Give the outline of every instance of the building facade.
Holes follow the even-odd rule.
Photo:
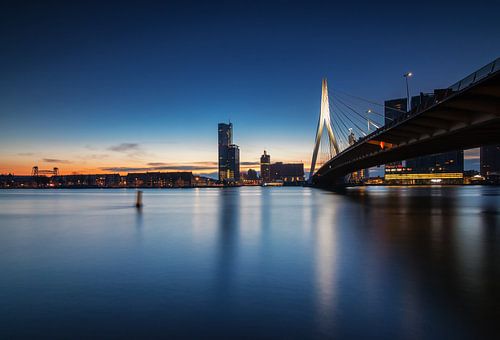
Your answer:
[[[400,98],[396,99],[388,100],[384,102],[384,113],[385,125],[389,124],[394,121],[406,115],[407,109],[407,98]],[[397,169],[403,168],[403,161],[398,161],[396,162],[392,162],[385,165],[385,174],[391,173]]]
[[[300,163],[286,163],[279,162],[270,164],[270,180],[273,182],[277,181],[281,181],[285,184],[300,184],[304,182],[304,164]]]
[[[254,186],[263,184],[259,177],[257,171],[253,169],[247,169],[249,170],[245,173],[242,173],[241,175],[242,183],[245,185],[249,185]]]
[[[481,176],[483,176],[488,183],[500,184],[500,144],[495,145],[483,146],[480,149],[480,170]]]
[[[249,180],[258,180],[258,176],[257,171],[256,171],[253,169],[248,169],[246,177]]]
[[[463,179],[464,163],[464,157],[463,150],[457,150],[448,152],[423,156],[411,159],[405,161],[405,170],[414,182],[425,184],[432,181],[440,183],[451,184],[460,184]],[[437,89],[432,93],[421,93],[417,96],[411,97],[411,111],[419,111],[433,105],[436,101],[440,99],[444,90]]]
[[[130,173],[125,177],[124,186],[129,187],[163,188],[170,188],[191,187],[193,182],[193,177],[192,172],[147,172],[145,173]]]
[[[75,175],[67,175],[53,176],[52,181],[55,187],[72,187],[76,188],[81,187],[92,187],[109,188],[120,187],[121,183],[121,176],[118,174],[79,174]]]
[[[264,183],[272,181],[271,180],[270,169],[271,159],[269,154],[264,150],[264,154],[261,156],[260,161],[260,167],[261,177]]]
[[[386,180],[400,180],[402,184],[430,184],[434,183],[449,184],[463,184],[464,158],[463,150],[460,150],[424,156],[406,160],[406,165],[395,173],[386,174]]]
[[[233,181],[239,181],[240,179],[240,150],[238,146],[233,144],[231,144],[228,148],[228,156],[227,171],[227,175],[226,180]]]
[[[407,109],[408,107],[407,102],[407,98],[400,98],[396,99],[388,100],[384,102],[384,111],[385,125],[389,124],[394,121],[406,115]]]
[[[360,183],[362,182],[369,177],[368,174],[369,170],[367,169],[361,169],[350,174],[350,182],[353,183]],[[357,140],[353,131],[351,130],[348,136],[348,142],[350,146],[354,145],[355,144]]]
[[[231,182],[240,180],[240,151],[238,146],[233,143],[233,127],[232,123],[218,123],[218,173],[219,181]]]
[[[385,179],[387,183],[402,184],[428,184],[432,183],[455,184],[461,184],[463,181],[464,160],[463,155],[463,150],[458,150],[438,154],[428,155],[402,161],[386,164],[385,169]],[[407,100],[403,98],[385,101],[385,123],[387,124],[404,116],[407,106]],[[432,93],[421,93],[417,96],[411,97],[411,111],[420,111],[432,105],[443,96],[443,90],[437,89]]]
[[[229,178],[229,145],[232,145],[232,124],[219,123],[218,126],[218,175],[220,181],[223,181]]]

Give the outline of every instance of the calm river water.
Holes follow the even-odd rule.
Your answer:
[[[500,332],[500,187],[464,187],[383,187],[357,188],[338,194],[310,188],[256,188],[144,190],[144,207],[140,210],[133,208],[135,190],[0,190],[0,338],[182,338],[357,338],[478,338]]]

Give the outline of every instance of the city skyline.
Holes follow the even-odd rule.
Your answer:
[[[151,4],[138,10],[128,2],[119,8],[97,3],[18,7],[13,5],[1,14],[4,49],[0,61],[3,78],[0,84],[2,96],[0,122],[4,128],[0,137],[0,173],[29,174],[33,165],[43,168],[60,167],[62,174],[184,170],[213,175],[217,172],[217,136],[212,132],[219,121],[234,121],[241,152],[241,167],[258,169],[260,154],[267,149],[276,161],[303,163],[309,168],[320,103],[320,78],[327,76],[332,91],[342,90],[381,102],[387,99],[404,97],[406,89],[401,75],[409,70],[415,72],[410,84],[411,94],[447,86],[498,56],[500,48],[495,42],[500,30],[490,4],[478,4],[477,13],[472,17],[465,6],[433,5],[433,11],[425,11],[426,21],[417,15],[404,16],[412,7],[364,4],[366,11],[360,12],[352,5],[337,7],[332,21],[328,5],[318,6],[290,3],[286,5],[257,3],[250,5],[199,5],[196,10],[178,3],[166,5]],[[479,151],[465,151],[465,169],[479,169]],[[433,51],[432,57],[422,48],[395,49],[400,45],[427,46]],[[454,17],[468,18],[467,28],[456,24]],[[368,9],[375,6],[381,11],[374,18]],[[440,38],[427,41],[429,33]],[[457,30],[443,29],[455,25]]]
[[[294,339],[488,339],[499,333],[500,287],[500,1],[485,0],[473,2],[421,0],[417,1],[229,0],[109,0],[9,0],[0,6],[0,265],[1,279],[0,340],[41,338]]]

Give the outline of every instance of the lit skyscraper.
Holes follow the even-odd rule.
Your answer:
[[[265,182],[270,182],[271,178],[270,173],[270,156],[264,149],[264,154],[261,156],[260,161],[260,168],[262,180]]]
[[[218,123],[218,153],[219,175],[219,181],[239,181],[240,177],[240,158],[239,147],[233,144],[232,136],[233,138],[232,123]]]
[[[228,150],[228,155],[227,180],[231,180],[238,181],[240,180],[240,151],[238,146],[233,144],[230,144]]]
[[[222,181],[228,178],[228,171],[229,147],[232,143],[232,123],[227,124],[223,123],[218,123],[218,153],[219,175],[219,180]]]

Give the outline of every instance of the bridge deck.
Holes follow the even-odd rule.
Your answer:
[[[454,150],[471,148],[491,144],[500,143],[500,58],[486,66],[449,88],[446,98],[427,108],[416,112],[411,112],[398,120],[377,130],[335,156],[318,170],[313,177],[313,185],[320,186],[329,186],[333,184],[340,178],[357,170],[415,157]]]

